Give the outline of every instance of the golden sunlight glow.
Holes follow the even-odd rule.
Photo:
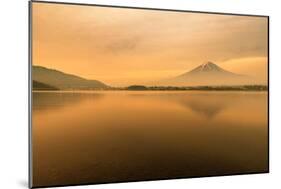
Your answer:
[[[267,34],[267,18],[261,17],[238,16],[164,11],[158,11],[88,6],[77,6],[57,4],[35,3],[33,5],[33,64],[55,69],[90,79],[96,79],[111,85],[120,86],[137,83],[143,83],[155,80],[163,79],[179,75],[209,60],[232,72],[254,76],[265,83],[267,76]]]

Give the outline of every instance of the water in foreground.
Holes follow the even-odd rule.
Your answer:
[[[33,117],[32,121],[33,127],[33,186],[65,185],[144,180],[219,175],[243,173],[268,172],[268,141],[267,92],[249,92],[167,91],[108,91],[101,92],[33,92]]]

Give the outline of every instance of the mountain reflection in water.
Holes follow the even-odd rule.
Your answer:
[[[261,92],[169,91],[97,91],[89,92],[33,92],[32,138],[33,142],[33,179],[35,186],[63,185],[128,181],[175,178],[261,172],[266,172],[268,168],[267,92]]]

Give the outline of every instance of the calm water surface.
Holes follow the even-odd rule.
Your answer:
[[[267,92],[203,92],[189,91],[177,92],[169,91],[157,92],[153,91],[143,92],[113,91],[100,92],[33,92],[33,181],[35,186],[57,185],[145,180],[202,176],[243,173],[264,172],[268,171],[267,124]]]

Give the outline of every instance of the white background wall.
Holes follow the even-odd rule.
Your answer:
[[[264,174],[235,176],[188,179],[131,183],[81,186],[75,188],[85,188],[108,189],[150,188],[214,188],[218,189],[223,188],[233,189],[242,188],[281,188],[281,183],[281,111],[279,110],[281,105],[281,62],[280,58],[281,54],[280,42],[281,28],[281,10],[280,1],[276,0],[186,0],[143,0],[139,1],[125,0],[67,0],[70,2],[82,2],[100,4],[131,6],[158,8],[178,9],[238,13],[270,15],[270,21],[270,95],[271,99],[270,108],[270,174]],[[0,167],[0,188],[27,188],[28,152],[28,134],[28,61],[28,4],[27,0],[2,0],[0,6],[0,84],[1,88],[0,97]]]

